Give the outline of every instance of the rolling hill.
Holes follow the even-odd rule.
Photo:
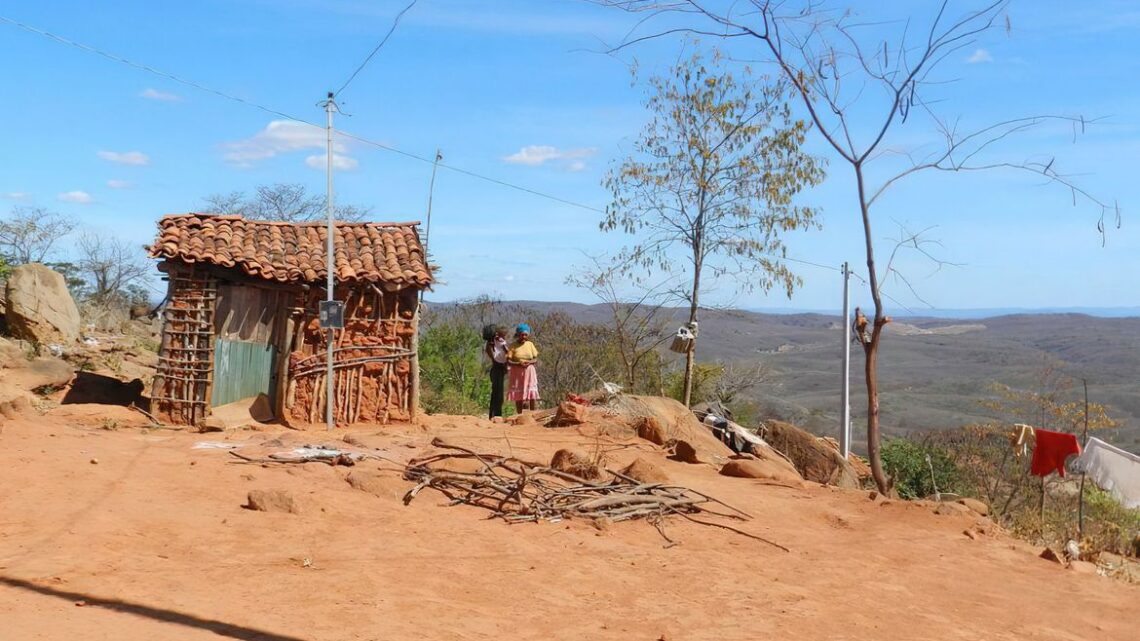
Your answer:
[[[1121,422],[1121,428],[1106,438],[1131,451],[1140,450],[1140,317],[1105,318],[1065,312],[1061,314],[1021,314],[985,318],[955,319],[914,317],[898,318],[887,328],[880,355],[881,405],[884,432],[887,436],[954,427],[994,417],[980,402],[993,397],[992,384],[1001,383],[1022,389],[1034,389],[1043,369],[1052,362],[1073,379],[1086,378],[1091,400],[1107,405],[1111,416]],[[763,360],[779,372],[775,383],[752,394],[766,412],[796,422],[822,435],[837,435],[841,382],[842,327],[840,317],[817,314],[767,314],[737,310],[702,310],[700,360]],[[852,418],[858,435],[866,417],[862,350],[852,345]],[[526,301],[517,303],[540,309],[559,309],[580,322],[608,323],[609,317],[606,306]],[[678,324],[683,316],[679,309],[672,314]],[[1040,423],[1027,415],[1024,422]]]

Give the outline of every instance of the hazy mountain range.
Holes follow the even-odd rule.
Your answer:
[[[983,310],[957,310],[955,317],[898,317],[888,327],[882,343],[880,362],[882,424],[887,435],[952,427],[992,417],[979,403],[994,396],[991,384],[1000,383],[1023,389],[1034,389],[1043,369],[1052,362],[1071,378],[1087,378],[1091,401],[1105,404],[1122,427],[1106,438],[1131,451],[1140,451],[1140,314],[1140,308],[1103,309],[1104,315],[1040,312],[993,316],[975,316]],[[699,360],[763,360],[778,371],[777,382],[752,394],[766,411],[798,423],[824,436],[838,433],[843,339],[841,316],[811,313],[762,313],[740,310],[708,310],[701,313]],[[853,344],[851,365],[852,413],[856,433],[862,431],[866,416],[862,348]],[[558,308],[581,322],[609,323],[606,306],[571,303],[524,302],[540,309]],[[676,309],[673,321],[679,324],[684,315]],[[1035,416],[1019,419],[1036,424]]]

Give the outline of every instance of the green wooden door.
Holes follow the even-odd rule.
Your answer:
[[[274,346],[258,343],[218,338],[216,342],[213,388],[211,406],[215,407],[262,394],[266,394],[272,403],[275,374],[274,364],[276,355]]]

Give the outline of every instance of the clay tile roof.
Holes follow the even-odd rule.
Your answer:
[[[252,276],[283,282],[311,282],[325,280],[326,224],[322,222],[294,223],[247,220],[241,216],[191,213],[165,216],[158,223],[159,233],[149,252],[152,257],[237,268]],[[428,287],[434,281],[417,232],[417,222],[399,223],[352,223],[336,222],[334,273],[339,280],[360,280],[384,284],[393,287]]]

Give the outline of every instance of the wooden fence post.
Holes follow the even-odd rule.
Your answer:
[[[411,378],[410,383],[411,389],[409,406],[409,412],[410,420],[413,424],[417,421],[420,407],[420,366],[418,352],[420,305],[418,299],[416,299],[416,308],[412,320],[411,353]]]

